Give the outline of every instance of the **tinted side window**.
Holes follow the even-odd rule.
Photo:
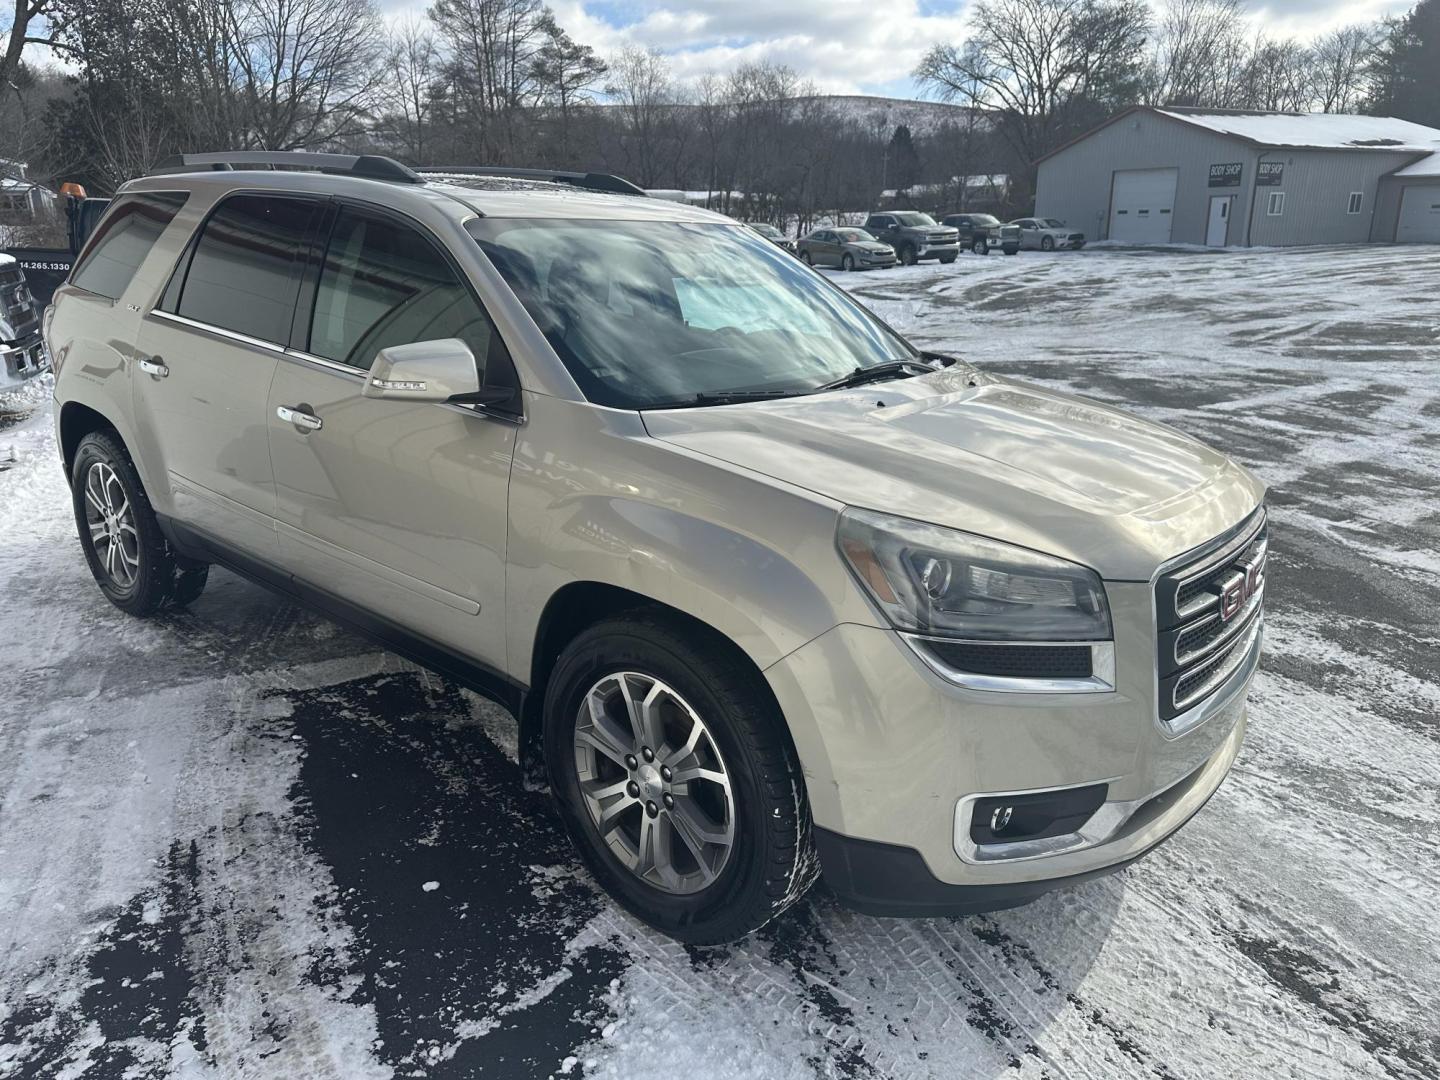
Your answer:
[[[258,195],[235,195],[224,201],[209,217],[198,239],[182,286],[177,314],[266,341],[287,344],[311,223],[320,205],[312,200]]]
[[[189,197],[186,192],[148,192],[120,197],[110,209],[89,248],[70,275],[70,282],[86,290],[111,299],[119,299],[155,243]]]
[[[345,208],[336,219],[317,289],[307,351],[368,371],[379,350],[393,345],[454,337],[466,341],[491,384],[509,362],[500,359],[505,348],[489,319],[463,281],[435,245],[417,231],[390,218]]]

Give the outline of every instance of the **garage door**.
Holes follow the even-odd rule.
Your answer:
[[[1396,238],[1397,242],[1424,243],[1440,243],[1440,184],[1415,185],[1405,185],[1402,191],[1402,198]]]
[[[1171,239],[1171,226],[1178,168],[1115,171],[1113,177],[1109,237],[1113,240],[1143,244],[1168,243]]]

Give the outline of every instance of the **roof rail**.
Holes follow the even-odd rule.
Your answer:
[[[404,165],[386,156],[284,151],[227,151],[223,152],[173,155],[151,171],[150,175],[207,169],[222,171],[243,167],[254,167],[274,169],[304,169],[371,179],[408,183],[422,183],[421,177]]]
[[[427,175],[487,176],[506,178],[541,180],[567,184],[589,190],[646,197],[644,189],[619,176],[603,173],[566,171],[526,168],[479,166],[422,166],[414,170],[423,177]]]

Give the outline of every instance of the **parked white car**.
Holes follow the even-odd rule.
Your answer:
[[[1081,249],[1087,241],[1084,233],[1070,229],[1063,220],[1052,218],[1022,218],[1009,223],[1021,228],[1021,249],[1035,249],[1050,251],[1058,248]]]

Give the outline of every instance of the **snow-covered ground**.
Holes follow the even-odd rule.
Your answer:
[[[730,949],[686,949],[642,928],[599,895],[579,869],[543,796],[520,787],[511,720],[500,710],[222,572],[191,610],[137,623],[107,605],[90,581],[75,536],[42,392],[0,414],[0,1076],[91,1077],[726,1077],[1381,1078],[1432,1080],[1440,1073],[1440,298],[1440,261],[1434,249],[1028,254],[835,278],[921,343],[958,352],[990,368],[1128,406],[1228,449],[1274,485],[1269,651],[1254,690],[1251,735],[1231,780],[1178,837],[1130,870],[998,915],[959,920],[885,921],[846,913],[820,890],[777,925]]]

